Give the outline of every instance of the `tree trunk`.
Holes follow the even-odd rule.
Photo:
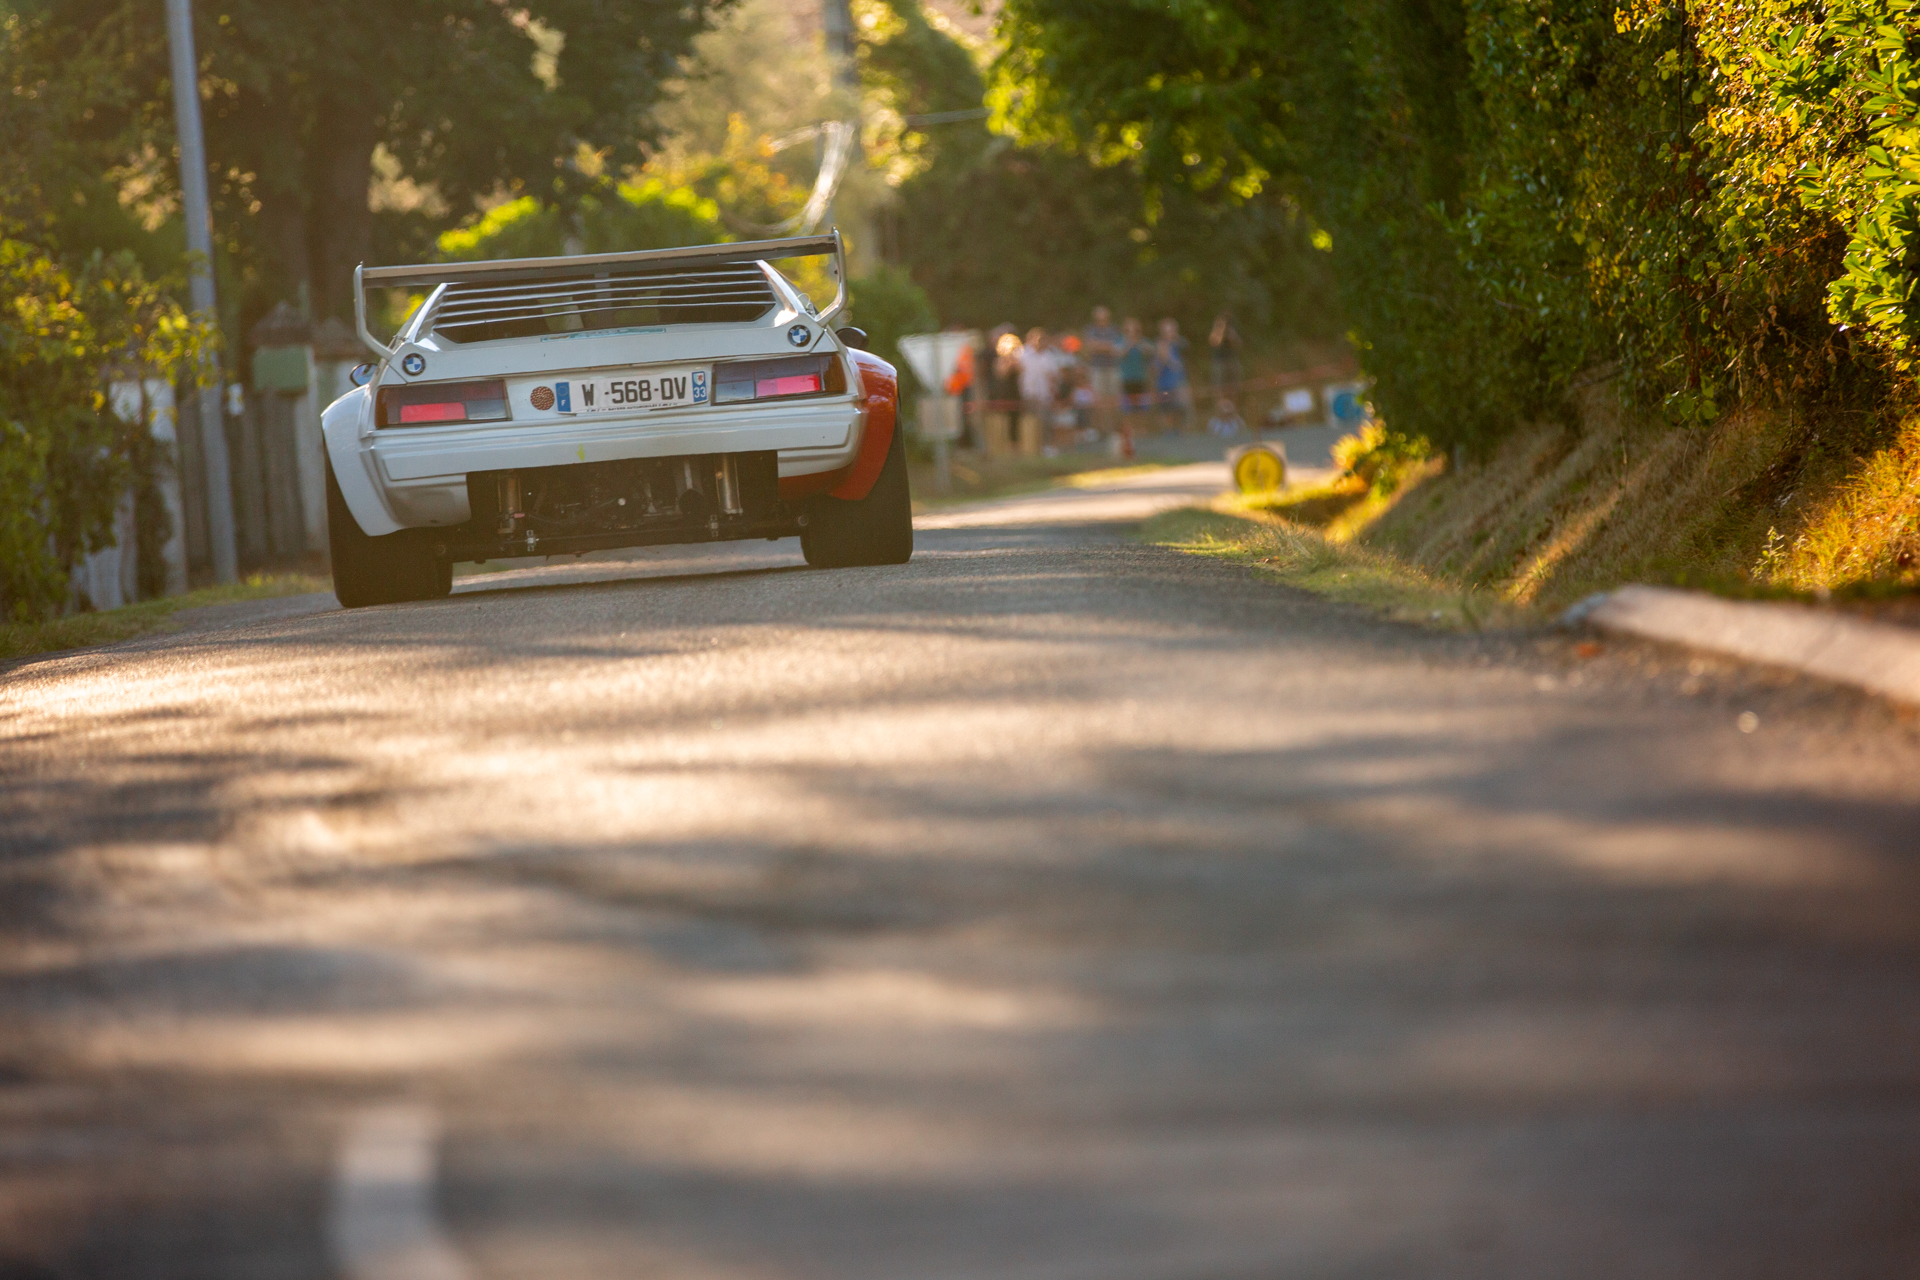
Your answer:
[[[315,320],[331,315],[350,320],[353,309],[353,269],[370,258],[373,223],[369,202],[373,152],[379,136],[377,119],[363,106],[343,107],[331,104],[319,113],[317,135],[310,146],[310,256]]]
[[[305,301],[310,289],[308,243],[308,223],[304,194],[297,190],[262,189],[259,193],[261,237],[268,259],[257,313],[242,316],[242,334],[249,330],[254,321],[277,301],[284,300],[298,306]]]

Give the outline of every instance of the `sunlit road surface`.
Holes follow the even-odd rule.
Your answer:
[[[1785,677],[1617,643],[1583,655],[1572,637],[1429,635],[1253,580],[1245,570],[1130,543],[1112,490],[932,514],[909,567],[808,572],[789,543],[604,558],[463,579],[453,600],[346,613],[297,600],[174,636],[14,665],[0,686],[0,1276],[17,1277],[665,1277],[701,1280],[1210,1280],[1281,1277],[1870,1277],[1920,1275],[1920,753],[1913,728],[1878,703]],[[1128,496],[1151,507],[1179,477],[1163,472]]]
[[[1122,475],[1091,488],[1059,488],[931,511],[916,518],[916,530],[1011,528],[1117,522],[1133,524],[1166,510],[1204,502],[1226,489],[1231,483],[1225,463],[1202,463]],[[1302,483],[1332,472],[1295,468],[1295,480]]]

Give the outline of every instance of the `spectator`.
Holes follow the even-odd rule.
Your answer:
[[[1144,339],[1139,320],[1129,317],[1124,321],[1118,363],[1121,385],[1123,410],[1129,412],[1144,410],[1150,403],[1153,349]]]
[[[1054,450],[1071,446],[1078,426],[1081,409],[1079,395],[1089,382],[1082,341],[1078,335],[1069,333],[1057,340],[1056,352],[1060,362],[1056,377],[1055,398],[1051,420]]]
[[[1036,327],[1029,331],[1021,359],[1019,379],[1020,400],[1018,451],[1023,454],[1039,454],[1043,435],[1052,414],[1058,387],[1060,360],[1053,348],[1052,340],[1044,328]]]
[[[1192,429],[1193,397],[1187,370],[1187,343],[1180,334],[1177,321],[1166,317],[1159,324],[1159,339],[1154,348],[1154,387],[1165,427],[1171,427],[1176,421],[1181,432]]]
[[[1233,437],[1246,432],[1246,424],[1238,414],[1232,400],[1222,398],[1217,401],[1214,415],[1208,420],[1207,427],[1210,433],[1224,437]]]
[[[1236,393],[1243,376],[1241,357],[1242,339],[1228,312],[1223,311],[1215,317],[1209,336],[1212,368],[1212,387],[1216,397]]]
[[[1079,373],[1070,389],[1070,398],[1072,424],[1076,437],[1084,441],[1098,440],[1104,434],[1093,425],[1095,409],[1095,395],[1090,384],[1087,371],[1083,369]]]
[[[1051,417],[1051,441],[1054,452],[1074,444],[1081,411],[1081,397],[1087,386],[1087,370],[1072,348],[1079,345],[1076,336],[1068,335],[1060,344],[1064,354],[1057,376],[1055,395]]]
[[[1002,325],[994,331],[993,346],[994,356],[988,373],[984,441],[985,451],[991,456],[1003,455],[1012,449],[1013,428],[1021,396],[1020,385],[1023,349],[1019,336],[1011,325]]]
[[[957,398],[965,397],[974,384],[975,357],[973,347],[961,348],[956,359],[954,368],[947,379],[943,389],[947,396]]]
[[[1092,424],[1105,432],[1111,433],[1117,424],[1123,394],[1120,361],[1125,339],[1121,330],[1113,326],[1110,309],[1097,305],[1092,312],[1092,323],[1083,332],[1083,355],[1089,375],[1088,384],[1092,399]]]
[[[957,401],[960,415],[960,447],[966,447],[966,441],[973,439],[977,445],[981,427],[976,406],[977,394],[975,371],[978,366],[978,358],[975,348],[970,345],[959,350],[954,366],[942,389],[947,396]]]

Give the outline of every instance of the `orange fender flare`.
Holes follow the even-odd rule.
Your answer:
[[[895,368],[871,353],[855,349],[851,353],[859,372],[864,399],[865,429],[857,458],[845,468],[819,474],[780,479],[779,488],[782,500],[795,501],[824,492],[837,499],[858,500],[866,497],[879,477],[897,429],[898,379]]]

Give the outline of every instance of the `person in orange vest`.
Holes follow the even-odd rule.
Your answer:
[[[971,347],[960,350],[953,372],[949,375],[944,388],[945,394],[956,398],[964,396],[973,384],[974,372],[974,356]]]

